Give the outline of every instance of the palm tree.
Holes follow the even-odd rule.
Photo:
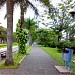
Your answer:
[[[28,39],[29,45],[32,45],[32,36],[34,31],[35,33],[35,31],[38,26],[37,26],[35,21],[34,20],[34,19],[27,18],[27,20],[26,18],[24,25],[25,23],[25,28],[29,30],[28,32],[29,36],[29,41]]]
[[[0,0],[0,9],[1,7],[1,6],[5,4],[7,1],[7,54],[5,62],[5,65],[11,65],[15,62],[13,62],[12,51],[12,42],[13,28],[13,4],[18,2],[19,3],[20,2],[21,3],[20,6],[22,13],[21,14],[21,28],[23,28],[24,21],[24,8],[27,8],[27,6],[23,7],[25,6],[21,6],[25,4],[26,6],[27,3],[25,2],[29,2],[29,4],[31,3],[27,0]],[[48,1],[50,0],[45,0],[45,2]],[[37,10],[34,11],[37,12]],[[44,0],[39,0],[42,1]],[[46,3],[46,5],[47,5],[47,4]],[[22,10],[23,10],[23,11],[22,11]]]
[[[17,4],[15,3],[20,4],[21,14],[20,16],[21,22],[20,28],[23,28],[24,26],[24,12],[26,12],[26,10],[30,4],[31,8],[32,7],[36,14],[37,15],[38,15],[38,11],[36,7],[28,0],[14,0],[14,4]],[[50,3],[49,0],[38,0],[41,2],[45,4],[43,5],[45,5],[49,7]],[[5,2],[6,4],[6,0],[0,0],[0,8]]]
[[[20,28],[23,28],[24,26],[24,11],[25,13],[27,9],[29,5],[30,5],[33,10],[34,10],[36,15],[39,15],[38,12],[37,8],[29,1],[27,0],[14,0],[14,5],[17,4],[21,5],[20,6],[21,13],[20,14],[21,23]],[[0,7],[4,5],[6,2],[6,0],[1,0],[0,3]],[[5,16],[6,19],[7,15],[7,13]]]
[[[21,28],[25,27],[24,26],[24,11],[25,13],[29,5],[32,7],[35,12],[36,15],[38,15],[38,11],[36,7],[30,2],[27,0],[22,0],[20,3],[21,15],[20,14],[21,24]]]
[[[14,61],[13,63],[12,49],[12,43],[13,31],[13,0],[7,0],[7,53],[5,63],[5,65],[13,65]]]

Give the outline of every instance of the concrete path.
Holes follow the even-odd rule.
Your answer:
[[[72,75],[70,74],[60,74],[56,69],[54,66],[57,65],[57,62],[49,55],[43,50],[36,45],[34,45],[29,55],[26,57],[18,68],[19,69],[0,69],[0,75]]]

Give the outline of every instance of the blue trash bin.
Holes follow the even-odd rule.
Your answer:
[[[66,68],[70,70],[71,70],[71,61],[73,53],[73,50],[68,48],[64,48],[62,55],[62,58],[64,62]]]
[[[72,57],[73,53],[73,50],[72,49],[68,49],[69,53],[68,51],[68,62],[71,62]]]

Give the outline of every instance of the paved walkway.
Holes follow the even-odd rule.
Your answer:
[[[57,65],[57,62],[49,55],[43,50],[36,45],[34,45],[29,55],[25,58],[21,64],[18,69],[0,69],[0,75],[72,75],[70,74],[61,74],[56,70],[54,66]]]

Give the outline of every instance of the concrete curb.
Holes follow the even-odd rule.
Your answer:
[[[26,55],[20,60],[19,64],[21,64],[21,63],[24,59],[26,56]]]

